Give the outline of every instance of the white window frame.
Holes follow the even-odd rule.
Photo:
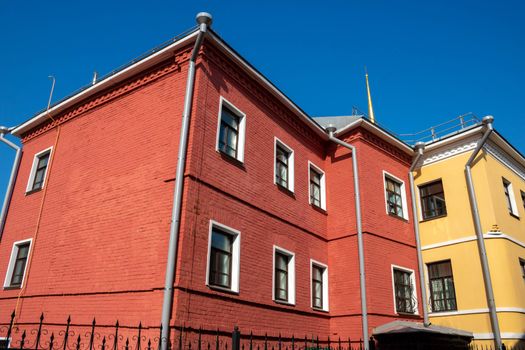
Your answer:
[[[30,259],[32,251],[32,239],[27,239],[14,242],[12,248],[8,266],[4,282],[4,288],[11,288],[11,281],[14,270],[14,268],[19,249],[19,246],[24,244],[29,243],[28,255],[24,269],[23,276],[20,287],[21,288],[24,284],[27,272],[29,259]]]
[[[26,193],[28,193],[32,191],[32,189],[35,179],[36,174],[36,170],[39,160],[41,156],[47,153],[49,153],[49,157],[48,164],[46,168],[42,182],[42,186],[41,189],[45,188],[47,176],[49,170],[49,166],[51,162],[53,147],[49,147],[49,148],[43,150],[35,154],[33,160],[32,166],[26,188]]]
[[[219,141],[221,121],[223,106],[225,106],[239,117],[239,126],[237,150],[237,155],[235,159],[244,164],[245,145],[246,125],[246,114],[222,96],[220,96],[220,102],[219,104],[218,119],[216,137],[216,146],[215,148],[217,152],[222,153],[219,148]]]
[[[417,297],[416,281],[415,272],[413,269],[408,268],[392,264],[391,267],[391,273],[392,287],[393,299],[394,311],[396,314],[409,315],[419,315],[419,301]],[[414,309],[415,307],[415,312],[413,313],[398,312],[397,309],[396,296],[395,285],[394,274],[394,270],[399,270],[410,273],[410,281],[412,285],[412,297],[415,302]]]
[[[310,161],[308,161],[308,182],[309,204],[314,205],[311,200],[311,196],[310,175],[310,169],[312,169],[320,175],[320,196],[321,196],[320,200],[321,204],[320,208],[324,210],[326,210],[326,187],[325,172],[320,168],[314,164]]]
[[[519,217],[519,213],[515,195],[514,193],[513,186],[512,182],[508,180],[504,177],[502,177],[503,181],[503,185],[507,184],[508,191],[510,199],[511,209],[511,214],[517,217]]]
[[[277,146],[279,146],[289,153],[288,162],[288,190],[293,193],[294,191],[294,177],[295,173],[294,170],[295,166],[294,161],[294,150],[283,142],[278,138],[274,136],[274,151],[273,174],[273,183],[277,185],[276,178],[276,164],[277,160],[276,155]]]
[[[8,340],[7,341],[7,349],[8,349],[12,348],[10,346],[11,342],[11,338],[4,337],[0,337],[0,341]]]
[[[273,248],[273,262],[272,269],[273,267],[272,278],[272,300],[278,303],[283,303],[293,305],[295,305],[295,253],[274,245]],[[275,270],[276,252],[278,252],[289,257],[288,264],[288,301],[277,300],[275,294]]]
[[[208,247],[207,260],[206,275],[206,279],[205,283],[208,287],[212,289],[216,289],[230,292],[239,293],[240,287],[240,246],[241,232],[237,230],[213,220],[210,220],[209,228]],[[230,289],[223,287],[212,285],[209,282],[210,267],[211,247],[212,238],[213,232],[213,228],[217,228],[222,231],[233,236],[232,249],[232,266],[231,287]]]
[[[402,218],[408,221],[409,219],[406,189],[405,182],[397,177],[384,170],[383,171],[383,182],[384,190],[385,206],[386,214],[390,216],[388,209],[388,200],[386,186],[386,179],[389,178],[394,181],[400,184],[401,191],[402,205],[402,209],[403,213]]]
[[[329,306],[328,273],[328,267],[327,265],[313,259],[310,259],[310,273],[309,277],[310,281],[310,304],[311,308],[315,310],[319,310],[329,312]],[[313,267],[315,265],[324,269],[322,277],[323,283],[323,308],[318,308],[313,306],[313,287],[312,283]]]

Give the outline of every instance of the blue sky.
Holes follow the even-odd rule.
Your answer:
[[[523,103],[525,99],[525,3],[521,1],[307,1],[131,1],[106,1],[92,0],[88,2],[66,1],[32,2],[6,1],[0,2],[0,29],[2,80],[0,87],[0,125],[12,126],[21,123],[46,106],[51,84],[48,75],[54,75],[57,80],[53,101],[57,101],[90,81],[94,70],[104,74],[194,25],[195,13],[208,10],[214,17],[213,29],[310,115],[335,115],[350,114],[353,106],[366,110],[366,94],[364,82],[364,66],[368,66],[377,120],[383,125],[396,132],[415,132],[470,111],[480,116],[494,114],[496,129],[521,151],[525,152]],[[14,152],[0,143],[0,193],[2,200]]]

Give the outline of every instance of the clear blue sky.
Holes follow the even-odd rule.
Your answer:
[[[1,80],[0,87],[0,125],[12,126],[21,123],[46,106],[50,88],[49,74],[57,77],[54,102],[91,81],[93,70],[104,74],[194,25],[195,13],[208,10],[214,17],[213,28],[240,53],[310,115],[334,115],[349,114],[353,105],[367,110],[363,68],[367,66],[370,74],[376,117],[381,124],[396,132],[414,132],[470,111],[480,116],[491,114],[495,116],[495,128],[524,153],[525,148],[523,103],[525,99],[525,3],[521,1],[399,1],[386,0],[368,1],[199,1],[44,1],[38,2],[4,1],[0,3]],[[0,195],[2,200],[14,152],[0,143]]]

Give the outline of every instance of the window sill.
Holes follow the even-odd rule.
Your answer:
[[[408,223],[408,220],[403,217],[400,217],[400,216],[388,213],[389,217],[396,218],[394,219],[400,220],[406,223]]]
[[[324,209],[314,204],[310,203],[311,208],[325,215],[327,215],[327,211]]]
[[[278,304],[289,306],[291,306],[295,307],[295,304],[293,303],[287,302],[289,301],[278,300],[274,299],[273,301]]]
[[[509,212],[509,215],[514,218],[518,220],[520,220],[520,217],[517,215],[511,212]]]
[[[287,188],[279,184],[275,183],[275,184],[280,191],[289,196],[295,199],[295,195],[294,192]]]
[[[239,295],[239,292],[228,288],[219,286],[211,285],[208,284],[207,286],[211,289],[219,292],[223,292],[235,295]]]
[[[5,286],[4,285],[3,290],[20,290],[21,288],[21,286]]]
[[[402,312],[396,312],[397,315],[405,317],[411,317],[418,318],[420,317],[418,313]]]
[[[315,307],[312,307],[312,311],[313,310],[318,312],[329,313],[329,310],[324,309]]]
[[[442,215],[441,215],[433,217],[420,220],[419,222],[422,223],[430,221],[435,220],[446,217],[447,215],[448,214],[444,214]]]
[[[245,167],[244,162],[221,151],[219,150],[216,151],[220,154],[220,155],[222,159],[243,170],[245,170]]]
[[[27,196],[41,191],[44,188],[40,187],[42,188],[35,189],[25,192],[26,197]]]

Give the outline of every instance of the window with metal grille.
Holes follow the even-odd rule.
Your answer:
[[[404,216],[403,210],[402,189],[402,184],[399,182],[394,180],[389,177],[385,177],[386,198],[388,214],[399,217],[403,218]]]
[[[289,256],[278,251],[275,251],[275,283],[274,281],[275,288],[275,299],[281,301],[289,301],[289,283],[288,285],[289,277],[289,262],[290,258]]]
[[[446,208],[445,197],[442,182],[442,180],[438,180],[431,183],[419,186],[421,202],[422,213],[423,219],[429,219],[437,217],[445,216],[447,213]]]
[[[416,306],[414,294],[414,289],[412,281],[412,272],[407,271],[398,269],[394,269],[394,287],[396,307],[396,311],[399,313],[416,313]]]
[[[239,136],[240,122],[240,117],[223,104],[222,106],[220,124],[219,136],[218,145],[219,150],[224,153],[231,157],[236,158],[238,157]]]
[[[232,261],[233,239],[232,235],[215,228],[213,228],[211,240],[210,260],[209,277],[209,284],[215,286],[231,289],[232,271]]]
[[[323,301],[323,274],[325,273],[325,269],[322,267],[314,264],[312,267],[312,306],[315,308],[322,309],[324,308]]]
[[[321,208],[322,207],[321,188],[321,184],[322,174],[321,174],[311,167],[310,168],[310,200],[311,204]]]
[[[427,264],[429,276],[430,292],[432,312],[454,311],[457,310],[455,291],[452,270],[450,261],[444,261],[430,264]]]
[[[44,186],[44,181],[46,174],[47,166],[51,152],[49,151],[37,156],[36,166],[33,178],[33,183],[30,189],[32,191],[36,191],[40,189]]]
[[[285,188],[290,189],[289,184],[289,162],[290,152],[286,151],[280,144],[276,144],[275,175],[276,176],[275,180],[277,184]]]
[[[14,265],[9,286],[12,287],[20,287],[22,283],[24,277],[25,269],[27,261],[30,243],[24,243],[17,246],[17,250],[16,257],[14,261]]]

